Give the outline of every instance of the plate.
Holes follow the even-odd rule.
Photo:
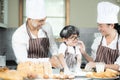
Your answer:
[[[93,80],[112,80],[119,79],[119,76],[115,76],[117,77],[109,78],[93,78]]]
[[[76,76],[75,79],[76,79],[80,80],[78,79],[83,80],[115,80],[119,79],[119,76],[111,78],[88,78],[84,76]]]
[[[85,76],[86,78],[86,74],[90,73],[92,72],[80,71],[76,73],[73,74],[76,76]]]
[[[88,78],[85,76],[75,76],[75,79],[82,79],[80,80],[84,79],[87,80],[91,80],[93,78]]]

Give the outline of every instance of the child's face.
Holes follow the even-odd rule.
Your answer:
[[[76,46],[78,42],[78,36],[76,35],[71,35],[69,38],[65,39],[66,44],[70,46]]]

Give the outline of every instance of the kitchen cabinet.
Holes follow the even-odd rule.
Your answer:
[[[7,17],[8,13],[8,0],[0,0],[0,27],[8,28],[7,27],[7,21],[8,15]]]

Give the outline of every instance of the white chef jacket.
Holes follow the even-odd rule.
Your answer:
[[[27,58],[28,52],[27,51],[29,48],[29,38],[26,28],[26,23],[25,23],[17,29],[14,33],[12,37],[12,47],[17,60],[16,62],[19,63],[19,62],[23,62],[29,60],[29,58]],[[49,38],[50,44],[50,49],[49,49],[51,54],[54,55],[56,55],[58,50],[58,48],[56,44],[53,36],[52,29],[50,24],[46,22],[45,25],[44,24],[40,30],[39,30],[38,34],[38,38],[41,38],[46,37],[45,33],[42,31],[45,30],[46,31]],[[32,38],[36,38],[33,34],[32,37]]]
[[[61,43],[58,51],[59,55],[61,52],[64,56],[65,54],[66,49],[69,53],[74,54],[79,54],[81,57],[82,59],[81,51],[80,53],[79,46],[76,46],[75,49],[71,46],[67,46],[65,43]]]
[[[117,34],[114,40],[108,45],[107,45],[105,37],[103,37],[102,46],[104,46],[108,47],[112,49],[116,49],[116,45],[117,41],[118,40],[119,54],[119,58],[118,56],[117,60],[113,63],[116,64],[120,65],[120,37],[119,40],[118,39],[118,34]],[[95,60],[98,46],[100,45],[100,42],[102,38],[102,36],[100,36],[96,38],[93,43],[91,47],[92,51],[91,52],[91,57]],[[120,69],[120,68],[119,67],[119,69]]]

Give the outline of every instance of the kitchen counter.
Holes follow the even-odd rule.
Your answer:
[[[120,80],[120,77],[119,76],[115,78],[106,78],[106,79],[88,78],[84,76],[75,76],[75,78],[74,79],[67,79],[67,80]],[[15,61],[12,60],[6,61],[6,65],[9,69],[15,69],[16,70],[17,67],[17,63]],[[53,74],[59,74],[60,73],[60,69],[53,69]],[[56,79],[45,79],[45,80],[56,80]],[[57,79],[57,80],[66,80],[66,79]],[[41,80],[41,79],[35,79],[35,80]],[[2,80],[1,78],[0,80]],[[25,79],[28,80],[28,79]],[[43,79],[42,79],[43,80]]]
[[[108,78],[104,79],[100,78],[102,79],[98,78],[100,79],[96,78],[88,78],[85,76],[75,76],[75,78],[73,79],[39,79],[41,78],[35,79],[23,79],[26,80],[120,80],[120,77],[118,76],[115,78]],[[60,73],[60,69],[53,69],[53,74],[59,74]],[[2,79],[0,79],[0,80],[4,80]],[[12,68],[13,70],[13,67]]]
[[[94,78],[88,78],[80,76],[81,77],[76,77],[73,79],[41,79],[44,80],[120,80],[119,78],[109,78],[103,79],[102,78],[100,79],[95,78],[97,79]],[[42,80],[40,79],[31,79],[34,80]],[[30,79],[24,79],[27,80],[32,80]]]
[[[85,76],[75,76],[75,79],[69,79],[72,80],[120,80],[120,76],[118,76],[114,78],[107,78],[101,79],[103,78],[88,78]],[[53,74],[59,74],[59,71],[61,70],[57,69],[53,69]],[[68,78],[67,80],[69,80]],[[53,80],[54,80],[54,79],[53,78]],[[61,80],[61,79],[60,78],[60,80]],[[66,80],[66,79],[65,78],[65,80]]]

